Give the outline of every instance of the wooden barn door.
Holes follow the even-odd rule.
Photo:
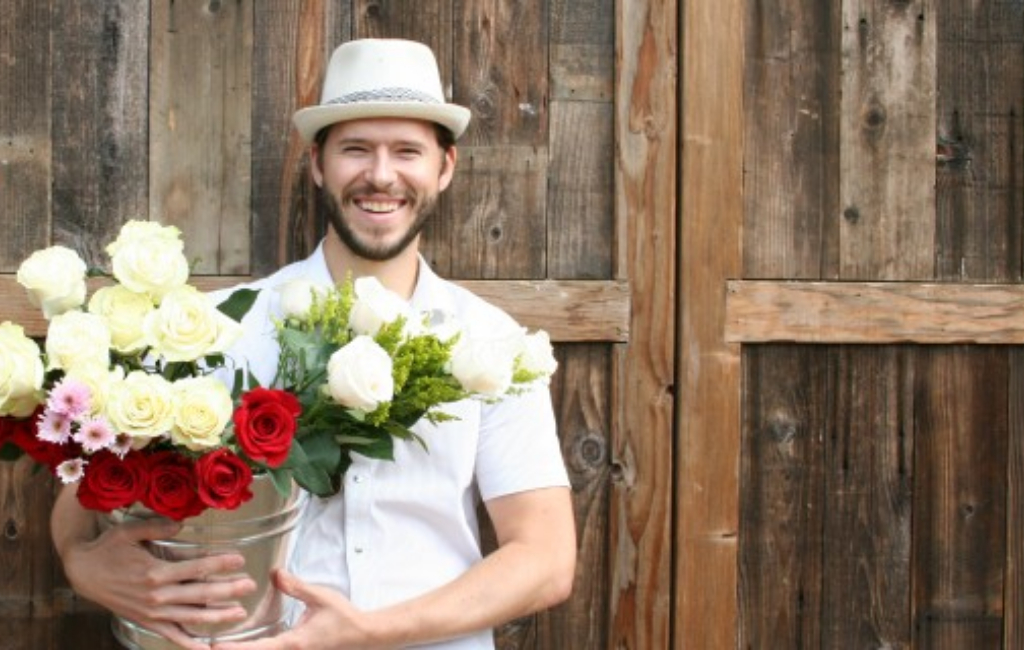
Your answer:
[[[730,0],[717,3],[683,3],[682,82],[680,398],[678,439],[676,648],[1022,648],[1022,502],[1024,290],[1021,285],[1024,186],[1024,14],[1018,2],[847,0],[841,2]]]
[[[335,44],[355,37],[406,37],[425,41],[435,49],[455,101],[472,107],[475,119],[460,146],[460,169],[425,237],[425,256],[437,270],[509,309],[525,325],[550,331],[561,366],[552,388],[575,495],[580,557],[575,593],[566,605],[503,627],[499,634],[501,648],[662,648],[670,646],[673,554],[671,550],[676,276],[677,16],[675,0],[482,0],[232,0],[107,0],[85,3],[0,0],[0,223],[0,320],[16,320],[41,337],[46,326],[12,278],[28,251],[55,243],[76,247],[93,265],[106,263],[101,247],[128,218],[148,218],[180,226],[201,287],[217,287],[260,276],[312,250],[323,225],[307,176],[305,153],[289,122],[295,107],[318,101],[321,70]],[[21,463],[0,466],[0,646],[12,650],[114,649],[106,614],[71,593],[51,552],[47,519],[55,485]]]

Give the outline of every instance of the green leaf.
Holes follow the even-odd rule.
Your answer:
[[[236,290],[224,301],[218,305],[218,310],[239,323],[252,307],[259,293],[259,290],[245,288],[241,288]]]
[[[6,443],[0,447],[0,461],[14,461],[21,457],[24,453],[20,447],[12,443]]]
[[[281,496],[286,498],[290,496],[293,483],[291,471],[278,468],[268,468],[268,473],[276,489]]]

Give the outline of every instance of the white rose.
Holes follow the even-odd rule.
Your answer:
[[[185,285],[167,293],[158,308],[146,316],[143,327],[147,341],[152,347],[153,352],[164,357],[167,361],[195,361],[209,354],[225,352],[242,334],[242,325],[219,311],[211,298],[190,285]]]
[[[400,317],[405,317],[409,322],[411,314],[408,303],[397,294],[385,288],[376,277],[369,276],[356,279],[353,286],[356,299],[351,309],[349,325],[356,334],[375,335],[385,325],[393,322]]]
[[[117,239],[105,248],[112,260],[112,271],[115,278],[127,288],[138,293],[147,293],[158,303],[168,292],[185,284],[188,278],[189,266],[183,252],[184,245],[180,238],[180,231],[175,227],[147,221],[130,221],[123,226]]]
[[[118,432],[131,436],[135,447],[143,447],[152,439],[169,432],[174,422],[174,397],[171,383],[159,375],[146,373],[142,371],[135,371],[128,374],[124,380],[113,385],[107,397],[105,413],[109,421]]]
[[[26,336],[21,326],[10,322],[2,322],[0,326],[0,416],[28,417],[44,398],[41,390],[45,373],[38,345],[30,338]]]
[[[538,330],[532,334],[527,335],[524,339],[523,349],[517,360],[517,367],[531,376],[535,376],[542,381],[547,381],[550,377],[557,370],[558,364],[554,356],[553,350],[548,333],[542,330]]]
[[[54,317],[49,324],[45,345],[48,369],[58,368],[69,371],[79,367],[96,367],[107,369],[110,364],[111,333],[103,318],[94,314],[78,311],[70,311]]]
[[[323,285],[304,278],[299,278],[284,283],[275,288],[280,295],[280,306],[283,317],[302,320],[307,317],[313,304],[314,296],[322,298],[331,289]]]
[[[394,393],[394,383],[392,373],[392,361],[388,353],[369,336],[362,335],[356,337],[346,345],[333,353],[327,364],[328,380],[327,386],[328,392],[336,402],[350,408],[371,412],[377,408],[379,404],[391,400]]]
[[[53,246],[33,253],[21,264],[17,272],[17,281],[27,290],[29,301],[35,306],[41,309],[46,319],[50,319],[57,315],[80,307],[84,303],[86,294],[86,264],[76,252],[63,246]]]
[[[120,352],[127,353],[139,350],[146,345],[143,329],[144,318],[155,308],[148,294],[134,292],[121,285],[112,285],[101,288],[94,293],[88,304],[89,311],[102,317],[107,324],[112,336],[112,346]]]
[[[171,432],[172,441],[194,451],[198,451],[215,447],[220,444],[221,436],[232,416],[233,410],[233,403],[231,395],[226,385],[213,377],[203,376],[179,380],[173,384],[174,402],[174,422]]]
[[[525,331],[509,316],[501,311],[491,311],[475,317],[471,327],[464,329],[453,351],[450,366],[452,374],[466,390],[489,397],[499,397],[511,388],[516,360],[524,348]]]

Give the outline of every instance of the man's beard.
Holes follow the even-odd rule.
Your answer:
[[[361,239],[345,220],[342,208],[335,196],[324,188],[319,187],[320,198],[330,224],[344,245],[358,257],[372,261],[381,262],[393,259],[407,249],[416,239],[435,210],[438,202],[436,195],[419,200],[415,197],[406,197],[408,202],[416,211],[416,218],[400,239],[391,244],[374,242]],[[345,203],[352,203],[349,198]]]

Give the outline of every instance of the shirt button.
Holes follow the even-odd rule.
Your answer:
[[[358,554],[362,554],[363,552],[363,548],[361,547],[357,547],[353,550]]]
[[[362,483],[364,479],[362,475],[357,474],[352,477],[352,481],[357,484]]]

